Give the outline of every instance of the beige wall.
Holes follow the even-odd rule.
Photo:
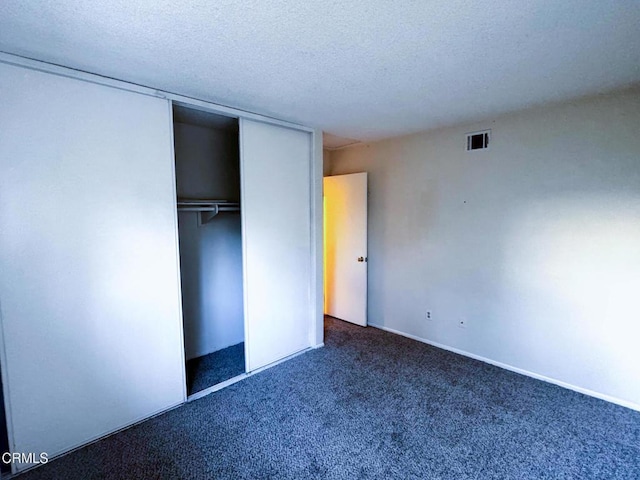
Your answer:
[[[640,347],[640,128],[640,89],[551,107],[534,109],[473,124],[432,131],[331,152],[331,174],[369,171],[369,322],[577,388],[640,409]],[[465,153],[465,132],[492,128],[492,139],[489,151]],[[432,311],[433,320],[425,320],[427,309]],[[464,318],[466,329],[457,325]]]
[[[332,152],[330,150],[324,149],[323,150],[323,176],[326,176],[330,175],[331,169],[331,156]]]

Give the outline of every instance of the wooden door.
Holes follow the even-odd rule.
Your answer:
[[[325,239],[324,243],[325,263],[325,314],[363,326],[367,323],[367,172],[344,175],[324,177],[324,203]]]

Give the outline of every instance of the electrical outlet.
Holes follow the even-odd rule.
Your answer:
[[[427,310],[426,313],[426,320],[431,321],[432,319],[432,312],[429,310]]]
[[[458,322],[458,326],[461,328],[466,328],[468,323],[466,318],[464,317],[459,317]]]

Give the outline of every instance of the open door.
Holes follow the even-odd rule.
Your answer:
[[[324,177],[324,230],[325,278],[324,282],[325,304],[325,314],[363,326],[367,323],[367,172],[353,174]]]
[[[295,129],[244,119],[240,120],[241,168],[241,202],[243,238],[245,331],[247,372],[255,370],[310,347],[310,331],[312,314],[311,293],[312,285],[311,188],[311,133]]]

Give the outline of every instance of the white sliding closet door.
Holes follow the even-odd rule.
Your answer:
[[[242,208],[245,276],[245,311],[247,367],[250,372],[309,347],[312,305],[310,300],[311,276],[311,204],[310,183],[311,133],[242,119],[240,127],[242,179]]]
[[[171,120],[168,102],[161,99],[0,63],[0,262],[0,311],[4,348],[2,363],[12,451],[46,453],[51,457],[182,402],[185,397],[177,254]]]

